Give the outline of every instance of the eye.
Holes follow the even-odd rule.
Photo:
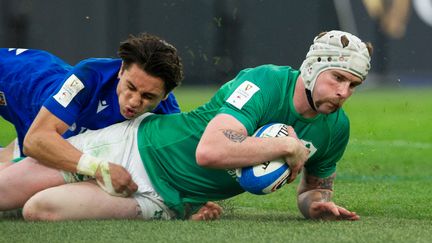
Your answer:
[[[143,93],[145,94],[141,94],[141,98],[143,99],[150,100],[154,99],[154,96],[149,94]]]
[[[355,82],[351,82],[350,87],[352,89],[353,89],[360,85],[362,83]]]
[[[128,84],[127,87],[129,90],[135,91],[136,90],[135,86],[134,86],[130,84]]]
[[[337,81],[342,81],[343,79],[343,77],[341,75],[337,74],[334,75],[334,76]]]

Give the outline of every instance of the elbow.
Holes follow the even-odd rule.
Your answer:
[[[220,152],[213,150],[215,149],[210,149],[206,148],[203,146],[198,146],[198,147],[196,151],[196,161],[199,166],[210,168],[223,168],[223,162],[224,162]]]
[[[40,141],[40,139],[38,139],[38,136],[33,134],[27,134],[25,137],[23,144],[23,153],[27,156],[34,157],[36,149],[35,148],[37,145],[38,141]]]

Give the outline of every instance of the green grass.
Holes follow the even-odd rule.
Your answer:
[[[15,136],[16,138],[16,133],[13,126],[8,122],[1,117],[0,118],[0,146],[6,146],[12,141]]]
[[[56,242],[88,242],[95,241],[118,242],[130,241],[161,242],[399,242],[429,242],[431,237],[432,213],[431,203],[432,199],[432,135],[432,89],[409,89],[361,91],[355,94],[345,107],[351,121],[351,139],[346,152],[338,167],[338,175],[335,185],[335,202],[359,213],[361,221],[351,222],[328,222],[303,220],[297,209],[295,198],[295,189],[297,181],[272,194],[265,196],[254,196],[250,194],[244,194],[223,202],[225,213],[222,219],[214,222],[160,221],[147,222],[122,220],[116,221],[93,221],[50,223],[28,223],[18,220],[0,220],[0,242],[33,242],[37,241]],[[175,92],[184,111],[189,110],[205,102],[215,89],[208,90],[182,88]],[[1,124],[1,144],[10,139],[9,135],[3,140],[4,131],[11,129]]]

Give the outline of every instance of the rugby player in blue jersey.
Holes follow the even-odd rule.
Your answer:
[[[85,59],[73,67],[46,51],[9,48],[0,50],[0,115],[15,126],[21,155],[30,156],[45,164],[56,168],[69,161],[79,162],[82,153],[66,142],[65,138],[78,134],[88,129],[93,130],[136,117],[148,111],[161,114],[176,113],[180,111],[174,96],[171,92],[183,79],[182,63],[174,47],[158,37],[148,34],[142,34],[138,36],[131,36],[120,45],[118,52],[119,58],[95,58]],[[111,177],[115,188],[117,188],[116,180],[131,190],[135,190],[136,186],[131,180],[127,171],[115,164],[110,164]],[[3,152],[3,158],[12,158],[11,151],[15,144],[10,144]]]

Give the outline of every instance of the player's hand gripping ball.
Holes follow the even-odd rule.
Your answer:
[[[282,159],[279,159],[252,166],[237,169],[236,174],[240,185],[244,190],[254,194],[262,195],[263,194],[267,194],[275,191],[285,185],[290,174],[290,170],[287,163]],[[258,137],[275,137],[288,136],[288,126],[280,123],[272,123],[263,126],[256,131],[253,136]]]

